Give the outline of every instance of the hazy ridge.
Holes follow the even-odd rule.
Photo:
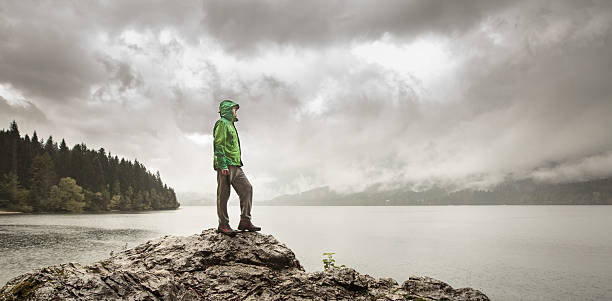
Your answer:
[[[422,191],[415,191],[408,188],[401,188],[382,191],[378,190],[380,185],[373,185],[363,191],[344,194],[337,193],[327,186],[321,187],[295,194],[282,195],[258,204],[273,205],[311,205],[315,206],[328,205],[608,205],[612,204],[612,177],[579,182],[561,183],[541,183],[531,180],[507,181],[499,184],[487,190],[471,189],[464,189],[456,190],[436,186]]]

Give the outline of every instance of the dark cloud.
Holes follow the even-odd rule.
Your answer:
[[[83,2],[57,3],[49,1],[8,1],[0,4],[0,70],[0,82],[8,82],[28,95],[45,97],[59,101],[88,96],[90,86],[106,82],[104,49],[98,47],[107,47],[99,39],[103,33],[112,39],[126,29],[159,31],[166,27],[183,28],[189,20],[198,19],[188,17],[198,13],[197,2],[172,3],[167,1],[128,1],[115,5],[99,2]],[[125,64],[119,66],[123,76],[130,76],[129,66]],[[195,41],[196,35],[192,32],[190,39]],[[187,36],[191,31],[181,30]]]
[[[14,25],[4,23],[2,27],[0,54],[0,82],[9,82],[17,88],[22,90],[31,96],[42,96],[60,100],[82,95],[89,85],[102,79],[103,75],[95,57],[95,53],[90,49],[72,32],[66,32],[64,28],[54,28],[54,24],[34,24],[30,23]]]
[[[205,17],[203,21],[209,33],[224,43],[231,50],[243,51],[256,49],[260,43],[274,43],[301,46],[316,46],[345,43],[354,40],[377,39],[386,33],[403,37],[414,37],[425,33],[452,34],[461,33],[481,21],[487,14],[504,8],[509,3],[505,1],[402,1],[327,1],[323,0],[313,1],[211,1],[205,0],[204,5]]]

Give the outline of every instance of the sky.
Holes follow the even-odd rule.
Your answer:
[[[391,1],[45,1],[0,1],[0,127],[6,128],[16,119],[22,134],[36,132],[41,137],[65,138],[69,146],[83,142],[92,149],[105,148],[107,152],[143,163],[150,171],[160,171],[163,180],[180,194],[215,195],[217,174],[213,169],[212,127],[219,117],[218,106],[222,99],[231,99],[240,104],[236,126],[241,140],[243,169],[254,188],[254,202],[327,185],[338,193],[359,191],[379,182],[382,190],[408,186],[418,190],[435,184],[484,189],[506,179],[531,179],[550,182],[580,181],[612,175],[612,1],[549,1]]]

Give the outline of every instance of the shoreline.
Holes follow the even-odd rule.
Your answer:
[[[170,209],[148,210],[134,210],[124,211],[120,210],[98,211],[93,211],[71,212],[28,212],[8,211],[4,211],[0,210],[0,215],[13,215],[18,214],[41,215],[46,215],[50,214],[57,215],[92,214],[106,214],[129,213],[147,213],[152,212],[167,211],[178,210],[179,208],[175,209]]]

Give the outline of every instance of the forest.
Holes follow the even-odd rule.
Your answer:
[[[0,210],[23,212],[100,212],[116,210],[124,211],[177,209],[179,205],[174,190],[162,182],[159,172],[153,174],[141,163],[136,158],[133,162],[112,155],[103,148],[96,150],[90,149],[83,143],[68,147],[64,139],[58,144],[50,135],[46,140],[38,138],[36,131],[31,135],[21,136],[17,123],[13,120],[8,130],[0,130]]]

